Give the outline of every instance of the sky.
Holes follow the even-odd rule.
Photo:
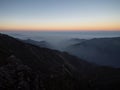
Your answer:
[[[115,30],[119,30],[120,32],[120,0],[0,0],[0,30],[42,30],[40,31],[51,30],[55,31],[59,30],[61,31],[68,30],[110,30],[114,31]]]

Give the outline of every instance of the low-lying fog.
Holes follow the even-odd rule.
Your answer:
[[[69,44],[70,43],[66,42],[66,40],[68,41],[70,40],[72,42],[71,38],[72,39],[89,39],[96,38],[111,37],[120,37],[120,31],[77,31],[73,32],[75,31],[63,32],[42,32],[38,31],[40,32],[36,31],[37,32],[33,31],[8,31],[4,32],[1,32],[9,35],[10,35],[17,38],[24,39],[31,39],[37,41],[45,41],[49,43],[53,46],[53,48],[61,50],[65,46]]]
[[[88,61],[91,62],[101,65],[104,65],[116,67],[120,67],[120,35],[120,31],[97,31],[91,32],[93,31],[86,32],[88,31],[80,32],[72,32],[74,31],[68,32],[41,32],[35,31],[37,32],[29,31],[23,31],[25,32],[19,31],[14,32],[10,31],[12,32],[1,32],[7,34],[14,37],[21,39],[25,42],[37,45],[41,47],[44,47],[58,50],[65,51],[71,54]]]

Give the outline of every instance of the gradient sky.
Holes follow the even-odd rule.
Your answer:
[[[0,30],[120,30],[120,0],[0,0]]]

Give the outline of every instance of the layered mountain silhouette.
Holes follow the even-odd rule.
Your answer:
[[[70,39],[66,42],[71,43],[68,45],[72,44],[75,44],[80,43],[86,40],[86,39],[73,38]]]
[[[55,45],[56,48],[53,47],[54,49],[62,51],[66,51],[66,47],[67,48],[71,45],[72,45],[85,41],[86,39],[72,38],[69,38],[59,41],[59,44]]]
[[[52,48],[52,46],[46,41],[36,41],[31,39],[27,39],[22,41],[29,44],[37,45],[36,46],[48,48]]]
[[[113,68],[109,67],[103,67],[95,65],[96,64],[89,63],[84,60],[80,59],[65,52],[62,52],[41,47],[26,43],[18,39],[8,36],[9,35],[0,34],[0,90],[115,90],[120,89],[119,82],[120,84],[120,69]]]
[[[93,62],[97,64],[102,65],[108,66],[119,67],[120,69],[120,54],[119,56],[120,52],[120,37],[116,37],[112,38],[98,38],[87,40],[85,40],[81,42],[81,41],[77,43],[72,44],[67,47],[65,51],[66,51],[74,55],[86,60],[90,62]]]

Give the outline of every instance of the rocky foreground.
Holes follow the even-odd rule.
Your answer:
[[[40,47],[35,46],[30,44],[27,44],[18,39],[8,36],[9,35],[0,34],[0,90],[119,90],[120,88],[120,69],[112,68],[113,67],[98,66],[94,64],[90,63],[87,62],[74,56],[70,55],[67,53]]]

